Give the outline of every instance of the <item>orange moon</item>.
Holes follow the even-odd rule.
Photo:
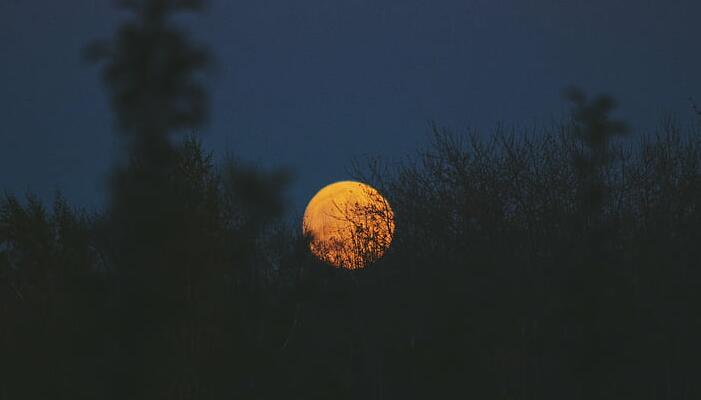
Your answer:
[[[310,251],[319,259],[334,266],[349,269],[358,269],[363,268],[382,257],[391,244],[395,228],[394,214],[387,200],[374,188],[364,183],[353,181],[340,181],[322,188],[310,201],[305,210],[303,221],[303,231],[310,239]]]

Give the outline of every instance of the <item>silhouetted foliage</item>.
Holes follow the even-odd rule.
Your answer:
[[[195,76],[207,63],[208,57],[205,51],[190,44],[186,35],[171,24],[168,20],[169,15],[179,10],[199,10],[203,2],[196,0],[123,0],[118,4],[134,13],[138,18],[123,25],[111,43],[97,42],[86,48],[86,55],[89,59],[106,62],[103,72],[104,79],[111,92],[111,100],[121,128],[125,133],[143,136],[160,136],[184,127],[196,127],[203,122],[207,114],[206,93]]]
[[[438,374],[441,385],[417,383],[417,390],[426,389],[426,396],[438,386],[484,397],[525,398],[685,398],[700,389],[688,373],[699,347],[692,341],[678,342],[692,330],[698,333],[699,324],[690,320],[699,297],[686,280],[697,274],[688,268],[698,263],[696,224],[701,176],[698,131],[683,134],[672,120],[666,123],[655,137],[633,144],[624,141],[588,140],[609,121],[607,101],[588,103],[583,99],[575,105],[574,121],[536,135],[497,130],[487,142],[476,135],[461,137],[436,128],[433,146],[417,160],[392,170],[375,161],[359,172],[386,193],[397,214],[397,234],[391,254],[376,267],[397,272],[392,277],[406,301],[413,301],[409,320],[419,323],[403,336],[408,340],[417,330],[423,334],[413,341],[415,352],[423,345],[424,360],[412,366],[426,375]],[[463,377],[470,376],[470,389],[460,385]],[[680,316],[675,323],[688,325],[672,327],[670,315]],[[396,315],[396,310],[384,309],[383,315]],[[441,368],[457,374],[450,379]],[[583,111],[599,108],[589,116]],[[690,352],[681,356],[680,347]],[[674,292],[674,299],[662,300]],[[623,129],[608,129],[613,134]]]
[[[284,176],[277,173],[268,175],[229,164],[220,172],[216,171],[210,155],[205,154],[197,141],[191,138],[180,145],[171,144],[172,133],[184,128],[195,128],[202,124],[207,113],[206,96],[196,77],[207,60],[205,51],[191,45],[184,34],[168,21],[168,16],[182,8],[198,8],[201,2],[140,1],[122,3],[137,16],[121,28],[113,44],[102,48],[109,50],[104,76],[121,129],[129,135],[129,163],[116,169],[112,178],[112,197],[106,220],[108,233],[106,250],[117,282],[115,312],[119,319],[115,337],[120,349],[115,354],[115,397],[122,398],[220,397],[221,391],[231,387],[245,391],[250,379],[242,375],[249,366],[235,361],[248,360],[255,364],[255,358],[246,355],[254,349],[250,345],[251,310],[264,306],[257,291],[258,277],[253,264],[257,236],[269,219],[280,213],[282,206],[278,187],[284,183]]]
[[[92,365],[102,362],[98,354],[106,343],[100,325],[106,317],[99,301],[104,282],[96,268],[101,264],[90,235],[90,218],[68,207],[62,197],[57,196],[52,212],[48,212],[34,196],[28,196],[24,204],[14,196],[6,195],[0,202],[0,300],[0,318],[3,322],[0,328],[0,347],[2,355],[0,362],[0,398],[94,398],[104,395],[103,377]],[[71,380],[83,384],[80,388],[72,384]]]

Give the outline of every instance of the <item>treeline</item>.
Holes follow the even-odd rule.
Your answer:
[[[106,215],[86,215],[69,207],[59,196],[49,211],[32,196],[22,201],[7,194],[0,203],[1,345],[1,398],[270,398],[274,397],[419,398],[460,394],[494,398],[694,398],[700,389],[695,373],[700,350],[699,281],[701,136],[696,131],[684,133],[670,121],[651,139],[624,138],[607,147],[608,161],[598,167],[593,185],[585,179],[578,162],[589,149],[576,135],[580,122],[537,133],[497,132],[487,140],[478,135],[457,136],[436,129],[433,144],[412,160],[397,167],[373,162],[358,169],[358,175],[379,187],[395,209],[397,231],[388,255],[361,271],[338,270],[314,260],[297,226],[288,227],[279,217],[282,204],[271,200],[279,184],[255,188],[249,183],[265,180],[228,162],[218,168],[192,138],[176,149],[177,161],[157,205],[132,204],[116,222]]]
[[[218,165],[196,139],[178,140],[174,132],[199,127],[207,117],[206,94],[197,77],[209,58],[167,19],[175,11],[200,8],[199,0],[169,1],[122,1],[137,17],[124,25],[112,41],[91,46],[87,55],[100,61],[129,157],[114,168],[106,210],[93,215],[74,209],[58,196],[52,206],[6,194],[0,201],[0,399],[200,399],[313,398],[382,399],[408,398],[563,399],[695,399],[701,396],[698,378],[701,264],[701,134],[697,124],[685,130],[669,119],[651,136],[634,135],[611,116],[614,104],[608,97],[590,99],[572,90],[573,118],[548,130],[525,132],[498,129],[490,134],[455,135],[434,126],[433,142],[418,155],[398,165],[377,159],[357,166],[356,176],[378,188],[391,204],[397,220],[394,241],[383,258],[362,270],[335,269],[314,259],[299,226],[285,221],[283,190],[288,181],[285,171],[262,172],[228,160]]]
[[[701,350],[697,339],[701,333],[701,318],[695,313],[701,303],[698,286],[701,281],[701,233],[701,136],[697,128],[684,132],[670,119],[653,136],[611,140],[599,156],[580,133],[598,129],[595,121],[580,120],[538,133],[497,131],[488,140],[479,135],[456,136],[437,129],[433,145],[407,165],[387,168],[377,161],[362,170],[388,195],[397,215],[397,237],[387,258],[366,274],[380,274],[391,289],[378,289],[366,312],[377,311],[385,329],[399,335],[401,341],[379,341],[412,360],[390,357],[396,364],[385,372],[397,382],[387,397],[396,399],[396,388],[407,388],[406,397],[426,390],[419,398],[435,393],[464,393],[482,398],[695,399],[701,389],[694,375]],[[388,292],[396,307],[381,309]]]

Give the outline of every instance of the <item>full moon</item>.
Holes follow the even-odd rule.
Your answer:
[[[381,258],[389,247],[392,241],[395,227],[394,214],[387,200],[374,188],[364,183],[353,181],[340,181],[322,188],[310,201],[305,210],[303,221],[303,232],[310,237],[310,251],[319,259],[334,266],[349,269],[360,269]]]

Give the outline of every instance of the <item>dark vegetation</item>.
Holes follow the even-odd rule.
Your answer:
[[[128,151],[128,159],[115,167],[110,183],[110,200],[104,212],[90,216],[69,206],[59,195],[51,208],[29,195],[25,200],[6,193],[0,202],[0,399],[245,399],[268,398],[330,399],[470,398],[491,399],[701,399],[698,376],[701,291],[701,137],[697,124],[685,130],[673,120],[665,121],[651,136],[627,135],[625,125],[609,118],[615,103],[608,97],[589,99],[576,90],[568,93],[574,109],[572,120],[539,132],[514,132],[499,128],[490,135],[454,135],[435,127],[433,144],[409,162],[398,165],[373,160],[356,168],[358,177],[376,186],[389,200],[397,217],[395,241],[385,257],[364,270],[337,270],[313,260],[298,227],[284,224],[282,190],[287,181],[285,172],[260,172],[229,161],[217,166],[195,138],[179,141],[174,133],[199,126],[206,118],[206,94],[197,79],[208,58],[166,19],[174,10],[199,8],[200,1],[124,1],[137,17],[122,28],[112,43],[91,45],[88,54],[100,62]]]

